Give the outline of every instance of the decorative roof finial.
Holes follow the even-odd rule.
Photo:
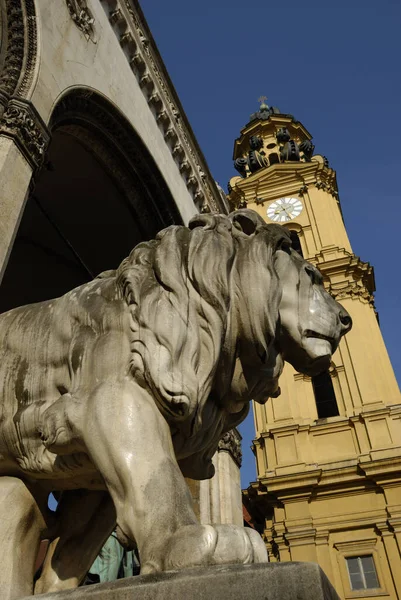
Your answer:
[[[265,96],[261,96],[258,98],[258,102],[260,102],[260,104],[259,111],[263,113],[263,112],[267,112],[269,111],[269,107],[265,102],[266,99],[267,101],[267,97]]]

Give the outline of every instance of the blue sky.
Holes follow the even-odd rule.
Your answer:
[[[400,186],[401,164],[401,106],[400,47],[401,3],[397,0],[338,0],[334,2],[312,0],[262,3],[253,1],[220,0],[202,2],[174,0],[162,4],[159,0],[143,0],[142,7],[162,56],[215,179],[226,189],[227,182],[236,173],[231,165],[234,140],[258,106],[257,97],[266,95],[268,104],[278,106],[282,112],[293,114],[313,134],[316,152],[326,155],[337,173],[341,203],[348,232],[355,254],[374,265],[377,287],[376,302],[383,334],[399,383],[401,379],[400,326],[401,298],[400,274],[401,202]],[[254,458],[248,449],[254,433],[252,419],[242,425],[244,460],[242,475],[243,487],[255,478]]]

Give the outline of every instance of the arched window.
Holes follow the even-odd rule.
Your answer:
[[[312,382],[317,410],[318,418],[326,418],[339,415],[338,407],[330,373],[327,371],[319,375],[312,377]]]
[[[302,256],[303,256],[302,248],[301,245],[298,233],[294,230],[289,230],[289,231],[291,238],[292,244],[292,248]]]

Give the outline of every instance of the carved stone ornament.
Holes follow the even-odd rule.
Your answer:
[[[7,103],[0,121],[0,134],[13,138],[28,161],[34,169],[40,168],[43,162],[48,144],[50,139],[50,135],[45,125],[37,112],[31,103],[27,101],[11,98]]]
[[[204,196],[212,211],[225,210],[225,206],[204,161],[203,157],[180,105],[159,54],[143,19],[141,11],[136,0],[116,0],[111,2],[104,0],[104,4],[112,4],[113,8],[109,13],[109,19],[120,44],[124,49],[124,54],[137,78],[147,101],[153,105],[153,112],[157,123],[162,125],[165,140],[171,152],[179,144],[183,151],[191,172],[190,176],[183,170],[182,175],[198,209],[202,210]],[[124,34],[120,35],[120,30],[125,30]]]
[[[238,466],[241,467],[242,461],[242,455],[241,440],[239,434],[235,430],[231,430],[223,435],[219,442],[218,449],[220,451],[228,451]]]
[[[91,12],[88,7],[86,0],[66,0],[67,7],[74,22],[77,26],[80,29],[87,39],[89,39],[94,42],[94,19]]]
[[[347,298],[357,298],[363,302],[368,304],[375,309],[375,301],[374,296],[367,288],[362,281],[351,281],[341,288],[330,286],[330,293],[335,299],[340,300]]]
[[[351,319],[344,309],[326,292],[315,268],[291,250],[290,234],[278,224],[268,224],[254,211],[242,210],[228,216],[208,213],[195,216],[188,225],[164,228],[153,240],[139,244],[115,270],[111,270],[57,299],[17,308],[0,315],[0,474],[0,534],[2,553],[0,584],[3,600],[77,587],[113,528],[124,546],[138,546],[142,575],[190,567],[236,563],[267,562],[266,547],[256,530],[227,524],[202,526],[197,521],[184,477],[203,480],[214,475],[213,458],[223,433],[236,427],[247,415],[251,399],[263,404],[279,391],[278,380],[286,358],[300,372],[312,375],[327,369],[341,337],[351,328]],[[40,578],[33,584],[34,566],[41,536],[51,540]],[[63,490],[57,514],[47,510],[48,491]],[[231,447],[230,434],[221,442]]]

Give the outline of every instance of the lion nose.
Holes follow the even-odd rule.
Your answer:
[[[347,311],[342,307],[341,308],[339,313],[339,317],[342,327],[342,334],[346,333],[351,329],[352,325],[352,319]]]

